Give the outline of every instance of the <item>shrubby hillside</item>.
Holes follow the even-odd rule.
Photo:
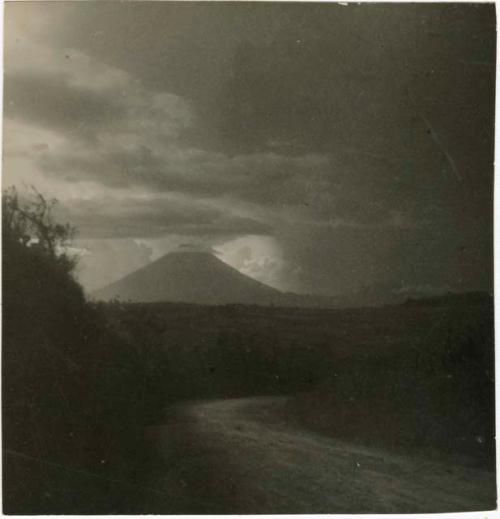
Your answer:
[[[383,446],[396,451],[427,451],[428,456],[451,456],[456,462],[472,464],[495,470],[494,338],[493,299],[487,295],[470,294],[458,297],[438,298],[420,302],[410,302],[400,308],[391,309],[408,325],[401,330],[400,341],[405,346],[389,355],[374,355],[362,358],[353,357],[336,363],[334,372],[324,379],[311,391],[298,397],[292,408],[302,423],[323,433],[368,445]],[[420,338],[408,324],[423,316]],[[388,331],[378,337],[381,342],[393,339]]]
[[[134,475],[139,466],[139,454],[144,458],[142,440],[145,411],[144,400],[146,395],[143,375],[137,353],[110,330],[102,313],[86,302],[81,288],[73,277],[74,262],[64,251],[72,235],[72,228],[54,223],[51,210],[54,203],[35,192],[29,200],[22,200],[12,188],[3,195],[3,407],[3,467],[4,512],[9,514],[60,513],[109,513],[129,510],[135,494]],[[122,496],[130,496],[130,504]]]

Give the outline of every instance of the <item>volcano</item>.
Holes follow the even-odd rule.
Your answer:
[[[287,295],[245,275],[225,263],[212,254],[205,252],[172,252],[92,294],[93,299],[108,301],[114,299],[133,302],[178,302],[216,305],[233,303],[266,305],[281,304],[287,299]]]

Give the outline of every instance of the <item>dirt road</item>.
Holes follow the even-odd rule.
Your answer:
[[[493,509],[495,505],[495,483],[493,474],[481,470],[443,464],[435,461],[388,454],[380,451],[355,446],[300,428],[283,413],[285,399],[272,397],[220,400],[187,404],[173,410],[165,425],[152,428],[148,434],[156,444],[164,465],[153,474],[149,486],[164,494],[159,500],[157,492],[146,505],[144,513],[403,513],[447,512]]]

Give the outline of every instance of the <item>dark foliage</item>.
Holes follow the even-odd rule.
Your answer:
[[[11,514],[72,513],[106,513],[123,511],[127,504],[127,496],[134,496],[133,471],[138,469],[133,453],[141,448],[142,428],[145,419],[141,403],[144,398],[142,379],[138,379],[138,359],[134,352],[109,329],[101,313],[86,302],[81,288],[71,275],[75,262],[63,252],[72,233],[71,227],[53,223],[51,209],[54,203],[35,193],[35,198],[22,202],[13,189],[3,195],[3,374],[3,470],[4,512]]]

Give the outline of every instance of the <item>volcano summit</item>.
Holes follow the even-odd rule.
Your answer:
[[[225,304],[234,303],[267,305],[284,303],[287,295],[241,273],[208,252],[172,252],[146,266],[93,293],[93,298],[99,300],[111,300],[116,298],[123,301],[138,302],[179,302],[203,304]]]

